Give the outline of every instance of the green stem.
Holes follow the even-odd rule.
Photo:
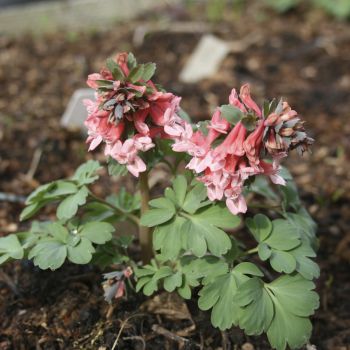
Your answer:
[[[253,254],[258,252],[258,247],[254,247],[256,248],[253,248],[245,252],[248,256],[248,254]]]
[[[95,195],[91,192],[89,192],[90,197],[91,197],[96,201],[109,207],[117,214],[126,216],[127,218],[138,226],[139,226],[139,218],[136,216],[130,213],[125,212],[118,208],[113,205],[102,198],[99,197]]]
[[[139,233],[139,237],[141,249],[141,256],[144,263],[148,263],[151,259],[153,255],[152,242],[152,233],[150,227],[140,226]],[[141,198],[141,214],[143,214],[150,209],[148,204],[150,197],[148,179],[148,171],[140,173],[139,183]]]

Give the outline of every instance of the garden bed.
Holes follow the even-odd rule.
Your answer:
[[[316,141],[313,154],[301,160],[295,157],[289,160],[289,167],[299,185],[304,202],[319,225],[320,249],[318,261],[321,267],[321,277],[316,282],[321,299],[320,308],[313,318],[314,330],[311,342],[319,349],[346,350],[350,343],[349,263],[350,259],[350,130],[349,118],[350,102],[347,96],[350,88],[349,58],[350,46],[349,24],[336,22],[315,11],[293,12],[283,17],[275,16],[271,18],[256,15],[255,8],[251,8],[240,15],[212,26],[210,30],[226,40],[242,40],[254,31],[260,39],[246,49],[228,55],[217,75],[198,84],[186,85],[178,82],[178,73],[201,36],[197,31],[179,32],[170,27],[151,31],[140,46],[133,47],[134,29],[147,22],[147,17],[106,32],[81,33],[69,32],[53,34],[42,37],[0,38],[0,81],[2,88],[0,94],[0,191],[24,197],[41,183],[71,175],[76,167],[87,158],[103,156],[89,154],[80,133],[63,130],[58,123],[73,90],[83,86],[86,75],[97,70],[105,58],[117,51],[132,50],[141,61],[156,61],[158,66],[156,80],[178,95],[183,96],[182,107],[197,120],[208,117],[213,106],[224,103],[230,90],[247,81],[252,84],[255,96],[284,96],[302,115],[312,136]],[[185,303],[174,296],[159,296],[146,302],[145,297],[132,295],[111,308],[103,299],[101,272],[94,268],[67,265],[55,272],[41,271],[27,263],[13,263],[3,268],[9,280],[0,279],[0,349],[110,349],[118,337],[118,349],[150,349],[266,349],[270,348],[264,337],[247,337],[238,328],[223,333],[211,327],[208,313],[196,311],[196,299]],[[0,205],[0,236],[27,228],[27,223],[17,224],[23,204],[4,200]],[[202,20],[179,9],[171,12],[177,22]],[[106,175],[95,190],[103,194],[119,185],[110,181]],[[47,211],[42,216],[47,218],[54,213]],[[198,114],[207,108],[208,115]],[[163,16],[171,16],[166,11]]]

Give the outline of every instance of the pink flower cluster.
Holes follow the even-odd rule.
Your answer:
[[[105,154],[113,158],[121,164],[125,165],[132,174],[137,177],[146,170],[146,165],[139,152],[145,152],[154,147],[153,139],[157,136],[164,138],[171,138],[171,135],[167,133],[167,129],[171,130],[175,124],[183,122],[177,114],[179,107],[180,98],[170,93],[160,91],[149,78],[149,74],[143,75],[146,65],[137,65],[130,54],[122,53],[117,55],[114,61],[115,66],[111,69],[103,68],[100,72],[89,75],[87,85],[96,90],[96,100],[84,100],[89,115],[84,124],[88,129],[88,137],[87,141],[90,145],[89,150],[93,150],[102,143],[106,143]],[[147,68],[152,68],[152,64],[148,64]]]
[[[261,110],[251,97],[249,84],[241,86],[239,96],[234,88],[229,97],[229,104],[238,109],[244,117],[233,126],[223,117],[219,107],[214,113],[205,133],[199,130],[194,132],[190,126],[186,125],[177,132],[178,137],[173,146],[173,150],[179,152],[186,152],[193,157],[186,167],[199,174],[198,179],[204,183],[207,188],[208,197],[211,201],[226,199],[226,205],[233,214],[246,212],[248,206],[242,193],[244,184],[249,177],[261,174],[268,175],[274,184],[285,185],[284,179],[279,175],[280,165],[280,159],[286,156],[291,144],[279,138],[279,147],[276,146],[276,132],[270,128],[278,124],[281,132],[286,129],[278,120],[289,121],[296,116],[296,112],[291,110],[287,103],[283,102],[283,108],[278,107],[265,120]],[[249,132],[243,121],[246,116],[253,118],[254,130]],[[263,160],[263,151],[272,155],[272,163]],[[288,131],[290,138],[294,135],[291,130],[292,124],[290,123]],[[305,143],[306,133],[304,138],[300,138],[299,143]],[[299,118],[297,123],[293,124],[300,127]]]

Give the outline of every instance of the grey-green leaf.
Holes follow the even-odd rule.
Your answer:
[[[88,190],[84,185],[77,193],[69,196],[64,199],[59,205],[57,209],[57,215],[58,219],[65,221],[73,217],[77,212],[79,206],[85,204],[88,194]]]
[[[85,237],[93,243],[98,244],[103,244],[112,239],[112,233],[115,229],[114,228],[111,224],[104,222],[90,222],[88,223],[83,225],[79,233],[80,233],[81,236]]]

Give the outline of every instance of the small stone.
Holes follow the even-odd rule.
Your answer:
[[[187,83],[194,83],[201,80],[212,76],[216,73],[227,54],[230,50],[230,46],[228,42],[222,40],[212,35],[204,35],[200,40],[196,47],[194,51],[189,58],[185,66],[182,70],[180,74],[180,81]]]
[[[61,119],[61,125],[68,129],[80,129],[86,133],[86,129],[84,123],[87,117],[87,113],[86,108],[83,103],[84,99],[90,99],[95,100],[94,89],[77,89],[73,94],[63,115]]]
[[[250,343],[246,342],[248,343],[244,343],[241,348],[243,350],[254,350],[254,346]]]

